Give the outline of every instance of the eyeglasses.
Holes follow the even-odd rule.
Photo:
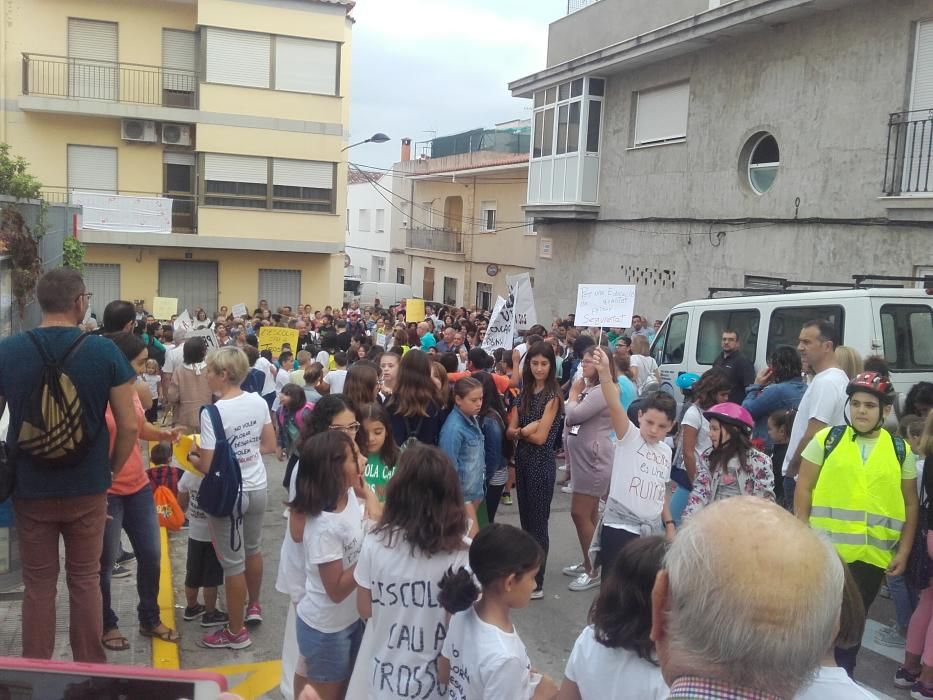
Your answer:
[[[355,422],[348,425],[341,426],[339,425],[332,425],[327,428],[330,430],[337,431],[341,431],[348,434],[353,433],[357,433],[360,427],[360,422]]]
[[[75,301],[83,297],[89,300],[93,295],[93,293],[89,292],[84,292],[86,293],[79,294],[75,299]]]

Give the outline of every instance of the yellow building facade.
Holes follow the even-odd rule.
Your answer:
[[[98,313],[114,297],[151,303],[153,296],[177,297],[182,308],[213,310],[243,302],[251,308],[263,297],[273,306],[304,304],[320,307],[341,301],[346,201],[346,159],[341,150],[348,142],[352,1],[329,0],[0,0],[2,60],[0,139],[30,163],[30,170],[43,184],[46,201],[83,207],[75,225],[78,237],[87,245],[85,276]]]

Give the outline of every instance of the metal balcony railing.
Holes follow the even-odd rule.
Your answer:
[[[454,253],[462,253],[462,232],[436,229],[411,229],[407,232],[406,245],[410,248],[439,252]]]
[[[183,108],[196,108],[198,104],[198,73],[193,71],[139,64],[113,62],[48,55],[24,53],[22,68],[23,94],[97,100]]]
[[[42,200],[50,204],[75,204],[73,192],[88,192],[102,194],[114,194],[127,199],[160,197],[172,199],[171,226],[171,233],[197,233],[197,195],[191,194],[122,191],[118,193],[101,192],[86,188],[46,187],[39,192]],[[115,213],[115,218],[120,215]]]
[[[888,196],[927,194],[933,194],[933,109],[890,114],[884,178],[884,193]]]

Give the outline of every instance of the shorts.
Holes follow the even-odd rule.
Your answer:
[[[226,577],[244,574],[246,557],[261,553],[262,527],[267,501],[267,490],[262,490],[242,492],[242,522],[237,523],[231,516],[218,517],[208,516],[209,528],[217,557]],[[236,550],[232,546],[238,546]]]
[[[321,632],[307,625],[300,616],[296,616],[296,630],[300,655],[306,662],[306,678],[311,681],[323,683],[333,683],[346,681],[350,678],[361,644],[364,627],[362,620],[358,620],[343,630],[332,633]]]
[[[194,540],[189,538],[188,542],[185,585],[189,588],[210,588],[222,585],[224,580],[224,572],[217,558],[213,543]]]

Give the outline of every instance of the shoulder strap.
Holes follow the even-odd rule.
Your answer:
[[[60,362],[56,362],[54,358],[40,341],[37,333],[33,330],[28,330],[27,335],[38,350],[43,360],[47,364],[59,364],[63,366],[85,341],[90,334],[82,332],[72,343],[67,349]]]
[[[68,361],[78,350],[89,336],[89,333],[82,333],[72,344],[66,352],[60,363],[64,366]]]
[[[202,412],[206,411],[210,417],[215,437],[215,444],[222,441],[226,443],[226,438],[220,414],[216,406],[212,404],[208,404],[202,407]]]
[[[844,425],[840,426],[833,426],[829,432],[824,443],[824,463],[838,444],[845,433],[848,426]]]
[[[903,467],[906,457],[906,450],[905,441],[900,436],[892,436],[893,445],[899,464]]]

